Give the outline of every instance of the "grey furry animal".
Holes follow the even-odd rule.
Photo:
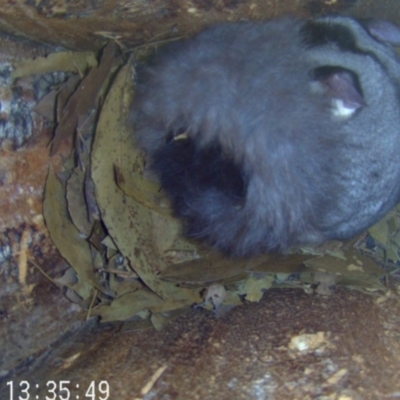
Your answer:
[[[137,143],[148,153],[150,166],[171,198],[176,215],[184,219],[187,236],[198,238],[232,256],[247,257],[270,251],[281,251],[296,245],[317,244],[330,239],[347,239],[363,231],[385,215],[400,199],[400,62],[392,46],[400,44],[400,29],[386,21],[358,21],[347,17],[332,16],[309,20],[287,18],[263,22],[228,23],[211,27],[191,38],[162,47],[147,65],[138,70],[137,93],[131,110]]]

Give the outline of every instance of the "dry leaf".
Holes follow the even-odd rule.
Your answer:
[[[58,90],[52,90],[43,97],[36,105],[33,109],[33,111],[41,115],[51,122],[55,122],[56,120],[56,104],[57,100]]]
[[[160,331],[164,328],[168,321],[168,318],[163,315],[159,313],[155,313],[150,316],[150,320],[156,330]]]
[[[341,275],[359,275],[357,274],[365,275],[365,274],[377,276],[382,276],[384,271],[371,259],[361,254],[354,250],[348,250],[343,253],[344,258],[335,257],[331,255],[326,255],[314,258],[305,262],[305,265],[315,271],[335,273]]]
[[[179,309],[200,302],[201,298],[199,294],[194,291],[190,291],[187,289],[183,289],[175,288],[176,292],[174,297],[174,288],[171,286],[166,290],[170,296],[165,300],[162,299],[153,292],[146,288],[139,289],[134,292],[130,292],[116,299],[109,305],[101,306],[94,310],[93,311],[93,315],[100,315],[102,322],[127,319],[134,317],[141,311],[148,310],[154,313],[166,312]]]
[[[241,292],[246,295],[246,300],[254,302],[260,301],[263,295],[263,292],[271,287],[273,282],[275,278],[273,274],[268,274],[252,273],[241,286]]]
[[[67,72],[84,73],[89,68],[97,66],[97,61],[94,52],[59,52],[57,53],[53,53],[45,57],[38,57],[33,60],[25,60],[15,63],[14,67],[15,67],[11,74],[12,78],[16,78],[33,75],[34,74],[44,74],[58,71]]]
[[[247,273],[245,272],[246,260],[234,260],[218,256],[211,256],[210,258],[197,259],[169,266],[167,268],[160,272],[160,277],[164,280],[179,283],[188,283],[192,285],[206,286],[210,283],[224,281],[233,278],[237,281],[247,278]]]
[[[389,241],[389,230],[387,222],[387,218],[386,217],[382,219],[368,230],[370,235],[376,239],[379,242],[385,246],[387,246]]]
[[[74,143],[73,139],[80,119],[88,115],[93,107],[95,107],[100,93],[103,87],[108,85],[107,81],[112,70],[119,63],[120,59],[115,56],[115,44],[110,42],[105,48],[99,66],[92,68],[86,76],[82,80],[75,92],[70,97],[66,105],[63,110],[63,115],[56,129],[53,141],[51,154],[54,155],[59,149],[62,142],[66,142],[71,150]]]
[[[116,293],[116,297],[120,297],[128,293],[137,291],[138,290],[143,288],[143,285],[137,280],[130,280],[126,279],[121,282],[117,282],[116,279],[110,279],[110,289],[114,292]],[[114,274],[111,275],[114,276]]]
[[[152,232],[155,244],[160,254],[161,254],[170,249],[171,249],[178,236],[181,232],[181,224],[178,220],[167,217],[156,212],[152,210],[151,214],[152,222]]]
[[[166,196],[161,191],[159,183],[148,180],[144,176],[144,155],[140,149],[132,148],[133,153],[131,155],[132,161],[129,165],[123,164],[117,164],[114,166],[116,182],[119,188],[127,195],[147,208],[155,211],[163,215],[171,218],[172,212]]]
[[[101,291],[107,293],[105,289],[98,283],[98,277],[93,268],[91,252],[89,244],[85,239],[81,237],[80,233],[69,218],[65,194],[65,189],[54,173],[53,169],[50,167],[45,189],[44,206],[44,217],[52,239],[61,254],[75,270],[78,275],[78,279],[82,280]]]
[[[69,267],[64,273],[61,277],[57,278],[54,279],[54,282],[62,286],[70,287],[74,286],[77,282],[77,275],[75,271],[72,267]]]
[[[77,228],[85,237],[89,237],[92,231],[92,225],[89,220],[88,215],[84,193],[85,171],[84,173],[79,167],[75,168],[67,182],[67,196],[68,210],[71,217],[72,221]]]
[[[133,142],[132,137],[126,126],[126,118],[129,110],[123,107],[123,101],[125,90],[133,96],[133,85],[131,77],[131,66],[129,61],[124,68],[120,71],[105,101],[98,124],[92,152],[92,177],[95,185],[97,200],[103,220],[113,240],[123,255],[129,259],[133,268],[149,288],[162,297],[166,297],[162,284],[157,274],[165,265],[153,242],[152,233],[152,221],[150,211],[140,204],[125,195],[115,182],[114,165],[118,163],[132,163]]]
[[[247,271],[259,272],[268,273],[283,273],[288,274],[299,273],[305,270],[304,265],[305,261],[312,259],[314,257],[311,255],[297,254],[266,254],[261,256],[254,259],[250,260],[246,268]]]

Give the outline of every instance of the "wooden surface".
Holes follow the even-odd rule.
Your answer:
[[[135,45],[190,34],[209,24],[220,21],[254,20],[271,18],[284,14],[308,15],[345,10],[354,4],[355,0],[337,0],[333,1],[311,0],[179,0],[154,0],[150,1],[134,0],[113,0],[95,1],[83,0],[71,2],[66,0],[40,0],[35,2],[0,0],[0,31],[37,41],[67,48],[84,50],[100,48],[108,39],[115,39],[128,48]]]
[[[217,319],[209,312],[195,310],[174,320],[163,330],[128,331],[122,324],[94,326],[90,324],[64,337],[6,380],[13,381],[16,387],[21,380],[28,380],[32,386],[31,395],[44,398],[46,382],[53,380],[58,383],[63,380],[70,381],[73,397],[83,398],[85,390],[92,382],[108,381],[111,400],[156,399],[196,400],[232,399],[261,400],[267,399],[372,400],[397,399],[400,391],[400,298],[393,292],[391,297],[374,297],[346,289],[336,289],[330,297],[307,294],[297,289],[268,290],[261,302],[238,307],[221,319]],[[291,346],[295,337],[305,334],[323,338],[313,349],[301,351]],[[0,398],[9,398],[5,382],[0,380]],[[151,381],[157,371],[161,374],[157,380]],[[39,391],[33,387],[40,384]]]

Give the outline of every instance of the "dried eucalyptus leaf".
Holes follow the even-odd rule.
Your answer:
[[[107,267],[107,269],[112,269],[119,265],[120,264],[119,259],[121,255],[123,257],[119,251],[111,248],[107,248],[106,251],[106,256],[109,261]]]
[[[109,249],[118,250],[116,245],[114,241],[111,236],[106,236],[102,241],[101,243],[105,246],[109,248]]]
[[[159,313],[156,313],[151,315],[150,320],[156,330],[160,331],[165,327],[168,322],[168,318],[163,315]]]
[[[128,280],[126,279],[121,282],[116,282],[115,280],[111,283],[110,281],[110,286],[111,290],[115,292],[118,298],[128,293],[137,291],[138,290],[143,288],[143,285],[137,280]]]
[[[387,218],[386,217],[382,219],[368,230],[369,234],[376,240],[382,244],[382,245],[387,246],[389,241],[389,230],[387,222]]]
[[[399,248],[400,246],[400,230],[398,230],[395,235],[393,235],[392,239],[391,237],[391,242]]]
[[[93,291],[93,287],[88,283],[80,279],[74,269],[70,267],[64,273],[62,277],[54,279],[55,283],[56,283],[67,288],[65,294],[68,299],[72,302],[84,306],[85,300],[91,299]]]
[[[396,262],[396,261],[400,260],[399,253],[399,249],[397,245],[398,244],[390,243],[388,247],[386,249],[386,255],[387,259],[392,260]]]
[[[68,101],[72,94],[76,91],[77,87],[81,80],[81,75],[75,75],[68,78],[67,81],[62,84],[57,92],[56,113],[56,122],[60,122],[62,118],[64,109]]]
[[[131,318],[136,315],[141,311],[148,310],[154,313],[165,312],[179,309],[199,302],[201,299],[200,295],[193,290],[174,288],[171,286],[168,291],[169,297],[167,300],[163,300],[153,292],[146,288],[140,289],[134,292],[130,292],[116,299],[108,306],[101,306],[93,311],[93,315],[100,315],[102,322],[127,319]],[[174,290],[176,290],[175,296],[174,294]]]
[[[147,310],[163,301],[159,297],[148,289],[142,289],[136,291],[127,293],[119,298],[114,299],[110,305],[100,306],[92,311],[92,315],[99,315],[102,322],[106,322],[127,319],[131,318],[143,310]]]
[[[150,211],[145,207],[126,195],[116,184],[115,180],[114,165],[118,163],[132,163],[133,144],[132,135],[125,124],[129,109],[122,104],[127,91],[133,97],[133,85],[131,77],[131,67],[129,61],[119,73],[105,101],[97,127],[92,153],[92,176],[96,191],[96,196],[103,220],[113,240],[123,255],[129,259],[132,267],[149,288],[162,297],[168,296],[156,272],[165,268],[165,264],[153,242],[152,233],[152,220]]]
[[[151,323],[150,319],[135,318],[135,319],[127,321],[125,321],[122,327],[120,332],[122,333],[123,332],[140,331],[154,328],[153,324]]]
[[[180,236],[178,236],[173,244],[169,250],[170,251],[183,252],[187,252],[196,253],[197,251],[197,246],[186,239]]]
[[[105,231],[104,227],[100,221],[95,221],[93,225],[92,230],[89,237],[89,241],[91,245],[95,247],[98,251],[102,253],[106,250],[104,244],[103,246],[103,241],[107,235]]]
[[[102,241],[101,243],[108,248],[115,250],[117,250],[117,247],[115,243],[111,237],[110,236],[106,236]]]
[[[91,248],[92,252],[93,268],[97,271],[101,271],[105,269],[105,261],[100,252],[93,246]]]
[[[343,275],[356,275],[360,274],[364,275],[366,274],[380,276],[384,275],[382,269],[371,259],[361,254],[354,250],[348,250],[344,252],[345,259],[340,258],[330,255],[326,255],[309,260],[305,262],[305,265],[315,271],[328,272]]]
[[[305,285],[305,284],[307,285],[313,283],[314,281],[315,272],[311,272],[311,270],[310,268],[310,272],[303,272],[299,275],[298,276],[297,282],[302,284]]]
[[[263,295],[263,291],[269,289],[274,281],[275,278],[273,274],[266,274],[252,273],[240,287],[243,294],[246,294],[246,300],[254,302],[260,301]]]
[[[170,322],[180,316],[192,310],[192,307],[183,307],[178,309],[177,309],[169,311],[170,312],[165,312],[161,314],[157,313],[152,313],[151,318],[152,320],[153,315],[161,315],[164,319],[165,323],[164,325]]]
[[[54,89],[45,95],[36,105],[32,110],[43,116],[52,122],[57,122],[61,120],[62,112],[66,103],[68,99],[75,90],[78,83],[81,79],[79,75],[75,75],[68,78],[67,81],[62,84],[56,89]]]
[[[81,278],[79,274],[76,276],[78,277],[78,281],[75,285],[70,288],[71,289],[77,294],[81,297],[82,300],[87,302],[92,299],[93,293],[93,286],[92,282],[88,282],[88,281]],[[107,294],[109,294],[108,291]]]
[[[68,267],[70,268],[67,268],[62,276],[58,278],[53,279],[55,283],[56,283],[62,286],[71,287],[75,284],[76,284],[78,280],[77,275],[75,271],[72,267]]]
[[[179,221],[162,215],[156,212],[151,211],[152,225],[152,230],[153,234],[154,242],[160,254],[164,253],[164,252],[172,247],[177,237],[181,231],[181,225]]]
[[[200,302],[202,298],[198,289],[189,289],[181,288],[169,283],[165,283],[164,289],[168,295],[167,299],[151,308],[150,307],[150,311],[154,313],[161,312],[169,312],[179,310],[179,309],[191,306]]]
[[[223,303],[223,305],[230,306],[235,306],[243,304],[243,302],[240,296],[242,295],[241,291],[240,290],[236,290],[234,291],[228,290],[226,293]]]
[[[190,252],[180,251],[170,250],[166,252],[165,251],[164,256],[167,265],[172,265],[190,261],[200,258],[197,253],[198,252]]]
[[[102,292],[106,292],[104,288],[98,283],[98,277],[93,268],[91,251],[89,243],[81,237],[80,233],[69,218],[65,193],[65,189],[61,183],[57,178],[52,168],[50,167],[45,187],[44,202],[44,217],[52,239],[61,254],[76,271],[79,279],[96,288]]]
[[[225,278],[222,280],[220,282],[227,286],[236,284],[239,282],[244,281],[248,278],[249,274],[250,273],[246,271],[244,272],[243,272],[233,276]]]
[[[337,277],[336,285],[344,286],[355,289],[360,290],[366,293],[370,293],[371,290],[385,290],[385,286],[378,277],[369,275],[361,276],[357,275],[357,276],[346,275],[348,276],[341,276]]]
[[[77,304],[82,305],[83,301],[81,296],[77,294],[74,290],[68,287],[65,292],[65,297],[70,301],[73,303]]]
[[[51,122],[55,122],[56,118],[56,104],[57,100],[58,90],[52,90],[43,97],[36,105],[32,110],[40,115],[41,115],[47,119]]]
[[[92,225],[88,218],[88,214],[84,194],[84,189],[85,173],[79,167],[75,168],[67,182],[67,196],[68,210],[71,217],[72,221],[77,228],[81,233],[87,237],[89,236],[92,230]]]
[[[97,102],[103,86],[108,86],[108,82],[112,71],[120,61],[119,57],[115,57],[115,45],[110,42],[105,48],[99,66],[92,68],[82,80],[75,92],[70,97],[66,105],[63,110],[63,114],[58,126],[57,126],[52,144],[51,154],[54,155],[59,149],[63,142],[68,143],[72,146],[75,133],[80,119],[88,115]]]
[[[275,281],[278,283],[282,283],[286,281],[291,275],[290,273],[279,273],[275,274]]]
[[[267,254],[260,257],[254,259],[250,261],[246,269],[247,271],[260,272],[265,273],[286,274],[299,273],[305,269],[304,265],[305,261],[312,259],[314,257],[311,255],[297,254]]]
[[[386,217],[388,227],[389,235],[392,236],[396,233],[399,227],[398,224],[398,216],[397,214],[393,209]]]
[[[247,261],[226,259],[226,258],[216,256],[208,259],[197,259],[169,266],[167,268],[160,272],[160,277],[164,280],[171,282],[182,283],[198,284],[202,286],[215,282],[222,281],[229,278],[245,274],[245,268]]]
[[[153,236],[154,242],[161,255],[171,251],[178,252],[184,252],[183,258],[185,257],[184,261],[191,260],[196,258],[196,246],[189,242],[181,236],[182,228],[182,224],[180,220],[166,216],[152,210],[151,212],[153,227]],[[175,257],[179,258],[179,255],[175,254]]]
[[[339,251],[343,248],[343,242],[341,241],[333,240],[329,240],[317,246],[314,245],[312,248],[313,252],[312,250],[311,254],[317,253],[320,254],[333,253]]]
[[[87,168],[86,172],[84,190],[85,188],[85,198],[88,211],[88,217],[91,222],[95,222],[100,220],[100,211],[98,207],[97,202],[95,195],[95,186],[91,176],[90,168]]]
[[[63,72],[69,72],[82,73],[89,68],[98,66],[95,54],[92,52],[59,52],[57,53],[53,53],[45,57],[38,57],[33,60],[31,59],[21,61],[14,64],[15,69],[11,74],[12,78],[16,78],[33,75],[34,74],[44,74],[58,71]]]
[[[134,146],[132,146],[132,151],[131,158],[129,163],[123,163],[122,160],[114,165],[116,181],[118,186],[125,194],[144,206],[149,209],[156,211],[161,214],[167,216],[172,217],[172,212],[167,199],[161,191],[160,184],[149,180],[144,177],[144,155],[142,151]]]
[[[185,282],[179,283],[179,288],[198,289],[203,288],[212,283],[217,283],[225,285],[234,285],[238,283],[239,282],[243,281],[248,278],[248,273],[244,272],[242,272],[242,273],[215,281],[204,282],[198,281],[200,282]]]

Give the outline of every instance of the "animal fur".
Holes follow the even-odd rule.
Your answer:
[[[184,219],[187,236],[200,239],[232,256],[246,257],[269,251],[281,251],[296,245],[320,243],[329,239],[347,239],[363,231],[385,215],[400,199],[400,102],[399,98],[400,64],[392,46],[400,43],[400,30],[392,24],[382,21],[360,22],[350,18],[336,16],[310,20],[285,18],[266,22],[226,23],[209,28],[194,37],[162,47],[147,65],[138,70],[137,93],[131,110],[136,142],[147,152],[150,165],[171,199],[176,215]]]

